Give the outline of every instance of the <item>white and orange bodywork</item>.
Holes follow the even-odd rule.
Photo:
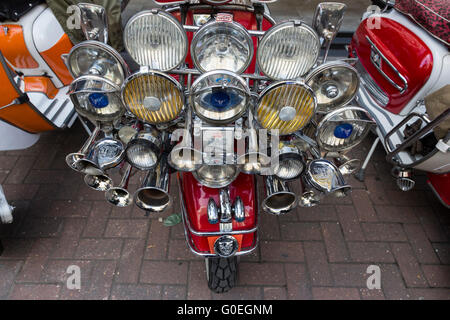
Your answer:
[[[35,7],[16,22],[8,21],[0,24],[0,50],[2,54],[0,69],[0,80],[3,84],[0,91],[0,150],[23,149],[29,147],[37,141],[41,132],[69,127],[73,124],[76,118],[76,114],[72,103],[67,95],[68,86],[73,80],[61,56],[70,52],[72,44],[50,9],[44,3]]]

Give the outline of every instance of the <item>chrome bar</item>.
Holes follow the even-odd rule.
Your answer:
[[[192,75],[197,76],[202,74],[199,70],[195,69],[185,68],[181,68],[183,69],[178,69],[172,70],[169,72],[170,74],[183,75]],[[270,78],[257,74],[241,74],[240,76],[246,79],[257,80],[268,81],[272,80]]]
[[[432,121],[428,123],[421,129],[417,131],[409,137],[401,144],[395,149],[387,154],[386,158],[388,162],[396,164],[393,160],[392,161],[393,157],[418,140],[424,135],[436,127],[447,118],[450,114],[450,108],[449,108]]]

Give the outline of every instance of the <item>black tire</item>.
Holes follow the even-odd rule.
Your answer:
[[[207,260],[208,286],[213,292],[218,293],[224,293],[228,291],[236,285],[237,281],[237,257],[232,257],[230,258],[208,258]]]

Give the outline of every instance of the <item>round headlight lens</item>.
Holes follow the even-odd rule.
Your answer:
[[[317,60],[320,49],[320,44],[319,39],[315,31],[304,23],[298,24],[292,21],[288,21],[277,25],[271,28],[264,36],[259,45],[257,55],[257,60],[262,72],[267,76],[273,79],[280,80],[290,80],[300,77],[310,70]]]
[[[221,188],[226,186],[233,182],[236,178],[239,172],[236,166],[232,165],[202,165],[197,171],[193,172],[194,177],[203,185],[212,188]]]
[[[77,78],[83,75],[97,75],[109,80],[117,85],[121,85],[128,74],[128,67],[119,53],[109,46],[103,43],[96,41],[85,41],[73,47],[69,53],[68,60],[69,70],[74,78]]]
[[[130,141],[127,147],[126,152],[126,156],[128,161],[132,166],[141,170],[148,170],[152,169],[157,165],[159,157],[160,144],[160,140],[155,134],[148,132],[140,132],[138,136]]]
[[[176,119],[179,115],[184,106],[181,85],[174,79],[166,74],[154,71],[146,73],[136,73],[128,78],[122,90],[122,99],[127,109],[139,119],[145,122],[153,124],[157,124],[169,122]]]
[[[256,111],[256,118],[263,128],[268,129],[278,129],[280,135],[290,134],[301,129],[309,123],[315,112],[316,106],[316,100],[311,88],[300,82],[290,82],[287,81],[275,83],[265,89],[261,94]]]
[[[72,82],[68,93],[73,103],[76,110],[79,114],[88,118],[93,122],[111,122],[119,118],[124,114],[125,110],[120,97],[120,88],[114,83],[108,80],[97,76],[87,75],[77,78]]]
[[[191,52],[195,66],[202,72],[206,72],[219,69],[227,70],[238,73],[244,72],[250,64],[253,54],[253,42],[247,30],[241,25],[235,22],[223,22],[213,21],[202,26],[195,34],[191,44]]]
[[[289,144],[281,141],[279,151],[279,157],[278,164],[274,168],[274,173],[279,179],[284,180],[291,180],[295,179],[299,177],[303,171],[305,166],[304,161],[303,155],[295,145]]]
[[[357,71],[350,65],[342,61],[333,61],[319,66],[308,75],[306,82],[314,92],[317,98],[318,107],[317,112],[326,113],[343,106],[350,102],[354,97],[359,87],[359,79]]]
[[[188,41],[186,33],[180,23],[174,17],[167,13],[162,11],[152,12],[154,11],[145,11],[137,14],[130,19],[126,25],[124,31],[124,42],[126,50],[137,63],[142,66],[147,66],[152,70],[169,71],[177,67],[185,60],[188,49]]]
[[[207,121],[218,123],[226,123],[231,122],[238,118],[246,111],[248,102],[250,95],[250,91],[244,79],[230,71],[220,70],[209,72],[199,77],[192,85],[190,99],[195,111],[198,116]]]
[[[324,117],[319,124],[316,133],[316,137],[319,144],[322,149],[332,152],[343,151],[353,148],[361,142],[368,133],[373,122],[368,113],[363,108],[357,107],[344,107],[331,112]]]

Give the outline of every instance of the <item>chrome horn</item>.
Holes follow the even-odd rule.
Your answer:
[[[125,171],[123,175],[120,183],[118,187],[111,188],[105,193],[105,197],[108,202],[116,206],[121,207],[125,207],[130,205],[133,201],[132,197],[128,190],[127,191],[129,179],[131,175],[132,167],[130,164],[125,164]]]
[[[88,187],[97,191],[106,191],[110,189],[113,185],[113,181],[112,180],[109,176],[105,174],[101,174],[95,175],[88,174],[84,176],[84,181]]]
[[[346,184],[342,174],[336,166],[331,162],[327,160],[323,159],[316,159],[309,162],[307,168],[305,176],[305,181],[307,185],[311,186],[315,189],[326,194],[332,194],[338,197],[342,197],[346,196],[352,187]]]
[[[316,8],[313,19],[313,28],[317,31],[318,35],[322,38],[325,45],[325,54],[323,59],[323,63],[326,62],[330,47],[331,43],[335,38],[341,26],[346,8],[346,4],[335,2],[324,2],[319,4]]]
[[[80,173],[82,168],[79,167],[78,161],[86,157],[87,153],[92,147],[94,143],[100,132],[100,128],[96,127],[92,133],[91,135],[78,152],[72,153],[66,156],[65,160],[68,166],[74,170]]]
[[[290,191],[286,181],[280,180],[274,176],[267,176],[265,179],[266,193],[266,197],[263,202],[262,205],[263,210],[267,212],[275,215],[279,215],[284,214],[295,208],[298,204],[298,200],[296,194]]]
[[[86,40],[96,40],[100,42],[107,43],[108,39],[108,25],[106,12],[104,7],[95,4],[89,3],[79,3],[77,5],[80,10],[80,26],[84,35],[86,38]]]
[[[167,161],[167,156],[164,154],[155,169],[149,171],[146,176],[140,189],[137,190],[134,195],[134,200],[137,206],[142,209],[151,212],[162,212],[171,204],[171,198],[168,191],[170,180],[169,169]]]

